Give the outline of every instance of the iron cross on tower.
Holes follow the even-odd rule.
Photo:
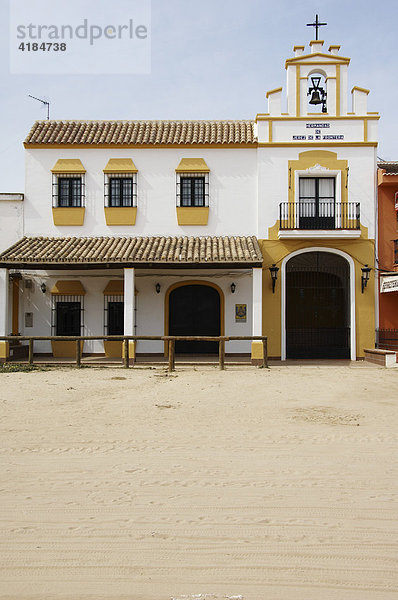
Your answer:
[[[321,26],[325,26],[328,24],[326,23],[319,22],[318,18],[318,14],[316,14],[316,18],[314,23],[307,24],[307,26],[310,26],[315,27],[316,31],[316,38],[314,39],[318,40],[318,30]]]

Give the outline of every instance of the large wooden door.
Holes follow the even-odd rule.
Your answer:
[[[170,293],[169,300],[169,335],[206,336],[219,336],[221,331],[220,324],[220,296],[218,292],[215,288],[209,286],[198,284],[193,284],[176,288]],[[176,353],[217,353],[218,349],[218,342],[207,342],[181,341],[176,343]]]
[[[350,357],[349,289],[349,266],[345,259],[335,254],[322,252],[311,252],[301,254],[293,258],[287,263],[286,282],[287,295],[286,300],[286,342],[287,358],[339,358],[344,359]]]

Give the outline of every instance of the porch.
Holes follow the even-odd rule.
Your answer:
[[[258,339],[250,339],[262,335],[262,257],[256,238],[25,238],[0,256],[0,360],[10,358],[10,354],[23,354],[28,338],[35,338],[35,355],[53,355],[54,359],[75,358],[77,337],[81,340],[80,355],[103,355],[105,359],[122,360],[122,338],[128,339],[128,354],[131,361],[139,355],[168,356],[167,336],[178,336],[176,351],[186,354],[218,354],[217,339],[224,336],[226,355],[248,355],[257,365],[263,361],[263,351]],[[212,337],[207,346],[196,343],[199,336]],[[17,337],[22,334],[26,339],[16,345]],[[196,336],[188,341],[187,336]]]

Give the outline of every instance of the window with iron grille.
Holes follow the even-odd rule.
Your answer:
[[[109,175],[105,174],[104,187],[104,198],[106,207],[137,207],[137,173],[130,173],[128,174],[115,174]]]
[[[397,264],[398,264],[398,240],[394,240],[394,263]]]
[[[114,295],[110,296],[104,296],[104,335],[124,335],[124,297],[121,295]]]
[[[57,296],[52,296],[52,317],[51,319],[52,335],[61,336],[78,336],[83,335],[84,319],[83,320],[84,310],[84,296],[71,296],[73,295]]]
[[[52,191],[53,207],[85,207],[85,183],[84,174],[63,174],[61,175],[53,174]]]
[[[203,207],[209,205],[209,177],[208,173],[187,173],[181,174],[177,173],[177,206],[184,207]]]

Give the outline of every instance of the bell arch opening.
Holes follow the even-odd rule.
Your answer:
[[[327,112],[327,87],[325,75],[319,71],[308,74],[307,97],[308,95],[307,112],[310,113],[318,113],[322,114]]]

